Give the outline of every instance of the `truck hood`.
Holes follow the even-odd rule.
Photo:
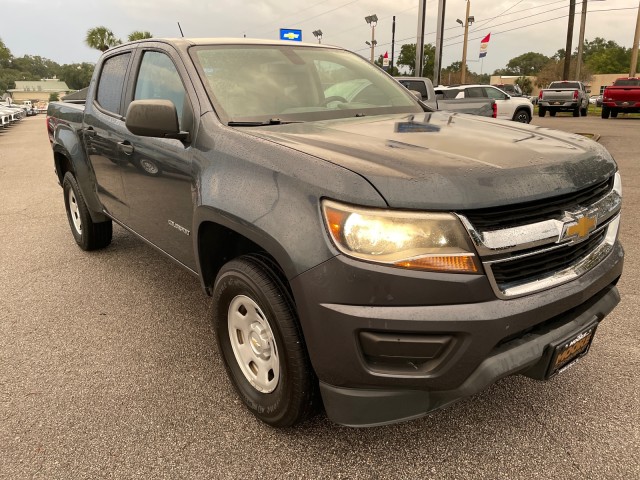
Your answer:
[[[454,210],[481,208],[537,200],[576,191],[606,180],[617,170],[616,164],[604,148],[583,136],[517,123],[447,112],[430,112],[425,114],[376,116],[253,128],[249,133],[344,167],[366,178],[380,193],[391,208]]]

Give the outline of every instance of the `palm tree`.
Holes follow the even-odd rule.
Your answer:
[[[150,32],[146,31],[134,31],[128,35],[128,40],[131,41],[146,39],[153,38],[152,34]]]
[[[121,41],[115,37],[112,31],[103,26],[99,26],[88,30],[86,35],[85,42],[89,47],[99,50],[103,52],[112,47],[121,43]]]

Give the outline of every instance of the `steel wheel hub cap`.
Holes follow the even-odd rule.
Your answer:
[[[228,312],[228,332],[231,346],[237,363],[248,382],[258,391],[264,393],[269,393],[276,389],[279,380],[280,368],[278,353],[273,333],[266,316],[256,302],[244,295],[238,295],[231,301]]]
[[[79,208],[75,194],[73,189],[69,189],[68,199],[69,207],[69,211],[73,225],[78,234],[82,234],[82,224],[80,216]]]

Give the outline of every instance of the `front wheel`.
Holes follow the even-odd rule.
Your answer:
[[[73,236],[77,244],[84,250],[94,250],[103,248],[107,246],[111,243],[112,235],[112,221],[108,220],[101,222],[94,222],[91,217],[88,208],[75,178],[71,172],[67,172],[64,177],[63,182],[63,188],[66,212]]]
[[[223,266],[215,281],[213,299],[213,324],[218,344],[228,375],[244,404],[257,418],[275,427],[286,427],[300,422],[313,412],[316,400],[316,380],[309,361],[298,323],[296,310],[284,280],[277,267],[267,258],[251,255],[234,259]]]
[[[528,123],[531,121],[531,117],[528,111],[523,109],[517,111],[514,115],[513,120],[517,122],[524,123]]]

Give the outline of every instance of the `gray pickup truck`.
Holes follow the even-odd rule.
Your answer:
[[[549,84],[548,88],[544,89],[539,92],[538,100],[539,116],[544,117],[548,111],[551,116],[555,116],[557,112],[567,111],[572,112],[574,117],[587,116],[588,110],[590,89],[589,91],[582,82],[576,81],[556,81]]]
[[[71,232],[78,246],[87,251],[109,246],[114,222],[142,239],[200,279],[203,291],[212,297],[211,319],[220,355],[241,401],[258,419],[277,427],[290,426],[308,417],[322,401],[329,419],[350,426],[378,425],[414,418],[484,389],[505,375],[520,374],[542,380],[554,377],[588,352],[598,325],[620,300],[616,284],[623,270],[623,250],[618,239],[622,192],[617,165],[604,147],[581,136],[482,117],[430,110],[388,75],[355,54],[336,47],[244,39],[148,39],[107,49],[97,63],[85,106],[58,102],[49,104],[47,127]]]
[[[420,95],[420,100],[433,109],[450,111],[460,113],[465,113],[495,118],[497,117],[497,108],[496,101],[491,98],[475,98],[447,99],[442,95],[437,94],[430,79],[425,77],[396,77],[399,83],[406,87],[407,89]]]

